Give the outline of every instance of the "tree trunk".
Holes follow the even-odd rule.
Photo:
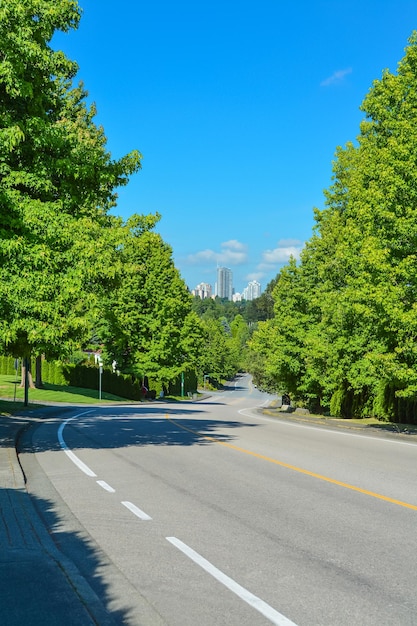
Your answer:
[[[39,355],[36,358],[36,362],[35,383],[35,387],[38,388],[43,388],[42,375],[42,357],[43,356]]]
[[[23,358],[22,361],[21,382],[20,387],[24,388],[25,386],[26,369],[26,365],[27,363],[27,367],[28,371],[27,370],[28,384],[29,388],[35,388],[35,384],[34,384],[31,372],[31,363],[30,358]]]

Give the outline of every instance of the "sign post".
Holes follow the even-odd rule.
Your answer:
[[[29,379],[29,374],[28,372],[30,361],[28,357],[24,357],[23,361],[24,373],[24,406],[27,407],[28,405],[28,399]]]
[[[103,366],[103,362],[100,357],[99,361],[98,359],[99,371],[99,400],[101,400],[102,396],[102,380]]]
[[[14,403],[16,400],[16,390],[18,382],[18,375],[19,359],[16,358],[14,361],[14,368],[16,373],[16,377],[14,391]]]

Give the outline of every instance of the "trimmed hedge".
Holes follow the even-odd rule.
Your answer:
[[[131,400],[139,400],[143,399],[142,388],[142,379],[149,392],[149,397],[158,397],[161,391],[164,391],[164,395],[181,395],[181,377],[179,376],[167,386],[163,386],[161,382],[144,376],[136,376],[132,374],[117,374],[109,369],[103,369],[101,384],[102,391]],[[99,390],[99,371],[96,365],[83,365],[42,360],[42,379],[44,383],[61,386],[71,386]],[[0,374],[9,375],[15,374],[15,358],[8,356],[0,356]],[[197,378],[194,372],[185,372],[184,377],[184,395],[189,391],[193,392],[197,390]],[[35,376],[35,359],[32,359],[31,365],[32,375]],[[18,376],[21,372],[21,359],[19,359]]]
[[[12,375],[16,373],[15,364],[15,358],[8,356],[0,356],[0,375]],[[21,370],[21,359],[19,359],[18,370],[18,375]]]

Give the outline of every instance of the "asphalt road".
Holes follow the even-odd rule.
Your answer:
[[[72,559],[118,623],[137,625],[207,626],[220,625],[258,626],[269,624],[307,626],[417,626],[417,445],[404,439],[373,436],[364,432],[320,427],[267,417],[256,409],[269,398],[252,387],[249,376],[241,376],[232,387],[201,402],[173,403],[156,402],[139,406],[75,408],[27,432],[21,460],[33,498],[59,548]]]

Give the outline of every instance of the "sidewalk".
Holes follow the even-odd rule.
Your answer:
[[[15,442],[18,434],[31,423],[34,410],[10,417],[0,415],[0,586],[1,590],[0,619],[1,626],[21,626],[26,623],[35,626],[84,626],[97,625],[110,626],[116,623],[99,600],[91,588],[75,567],[56,547],[40,519],[25,488],[24,477],[16,455]]]
[[[61,410],[84,405],[42,402],[42,408],[37,408],[32,401],[30,408],[12,416],[0,415],[0,626],[112,626],[124,624],[163,624],[162,620],[140,595],[129,603],[137,609],[133,612],[126,608],[113,606],[111,612],[106,609],[105,600],[101,600],[74,563],[57,547],[35,507],[34,501],[26,489],[24,475],[18,459],[16,444],[21,434],[33,424],[55,416],[57,406]],[[118,578],[118,571],[112,571],[112,579]]]

